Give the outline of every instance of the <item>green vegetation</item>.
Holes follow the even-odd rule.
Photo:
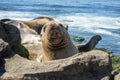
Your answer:
[[[113,65],[114,64],[118,64],[119,63],[120,65],[120,56],[117,55],[113,57],[112,60]]]
[[[95,48],[95,50],[100,50],[105,52],[109,54],[110,54],[114,53],[110,50],[103,48]]]
[[[119,71],[120,73],[120,56],[116,55],[117,56],[112,57],[112,62],[113,70]]]
[[[71,40],[72,39],[75,41],[80,42],[78,41],[83,41],[86,40],[82,37],[75,36],[71,36]]]
[[[19,45],[16,49],[16,51],[15,52],[21,56],[27,58],[28,58],[29,54],[28,50],[22,45]]]

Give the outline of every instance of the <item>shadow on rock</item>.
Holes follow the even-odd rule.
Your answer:
[[[5,66],[5,60],[2,58],[0,58],[0,76],[3,76],[1,75],[5,72],[5,68],[4,70]]]

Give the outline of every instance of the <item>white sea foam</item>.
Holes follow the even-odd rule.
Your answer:
[[[89,28],[94,27],[102,28],[115,29],[120,29],[120,17],[116,18],[103,16],[99,16],[87,15],[74,15],[68,16],[70,15],[66,16],[68,15],[64,16],[59,16],[58,19],[60,19],[62,21],[66,21],[67,24],[68,22],[70,26],[74,26],[85,27]]]
[[[6,18],[15,19],[21,19],[28,20],[30,18],[24,18],[31,15],[29,14],[31,13],[27,13],[23,12],[25,13],[19,12],[7,11],[0,11],[0,19]]]
[[[118,42],[117,45],[120,45],[120,42]]]
[[[110,30],[115,29],[117,29],[115,30],[120,29],[120,17],[114,17],[100,16],[94,16],[96,15],[92,16],[94,15],[84,14],[85,15],[81,14],[76,14],[78,15],[69,15],[61,16],[57,17],[59,20],[65,23],[69,24],[69,26],[76,27],[78,27],[82,29],[83,30],[95,33],[106,34],[106,35],[110,35],[118,37],[120,37],[120,34],[114,33],[112,31],[108,30],[105,29],[112,29]]]
[[[70,14],[68,15],[64,15],[60,16],[60,15],[56,17],[57,19],[55,20],[58,20],[64,23],[66,23],[70,26],[75,27],[80,27],[78,28],[89,32],[90,32],[102,34],[110,35],[118,37],[120,37],[120,34],[114,33],[109,30],[105,30],[108,29],[120,29],[120,17],[113,17],[101,16],[97,16],[89,14],[73,14],[75,15]],[[18,20],[30,20],[37,17],[42,16],[47,16],[45,15],[41,15],[36,13],[28,12],[23,12],[13,11],[15,12],[11,11],[0,11],[0,19],[7,18]]]
[[[12,11],[0,11],[0,19],[7,18],[13,19],[17,20],[15,19],[20,20],[29,20],[35,18],[39,16],[41,16],[41,15],[36,13],[30,12],[26,12]]]
[[[112,36],[119,37],[120,39],[120,35],[116,33],[111,32],[107,30],[101,29],[94,29],[90,28],[92,29],[85,29],[85,31],[86,31],[99,34],[111,35]]]

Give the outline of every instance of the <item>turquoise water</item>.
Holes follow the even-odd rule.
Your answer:
[[[100,48],[104,48],[112,50],[114,53],[115,54],[119,54],[120,56],[120,0],[0,0],[0,19],[5,18],[19,19],[28,20],[35,18],[39,16],[49,16],[55,18],[55,19],[60,21],[69,25],[69,31],[70,35],[74,35],[81,36],[85,37],[85,41],[83,43],[87,42],[92,36],[98,34],[102,36],[102,39],[96,47]],[[78,44],[78,42],[76,42],[72,41],[76,44]]]

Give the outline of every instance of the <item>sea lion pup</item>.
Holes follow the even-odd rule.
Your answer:
[[[66,58],[73,55],[74,54],[79,52],[82,51],[81,47],[85,47],[88,48],[87,52],[88,51],[94,48],[96,44],[96,42],[97,42],[101,39],[97,39],[101,36],[95,36],[86,44],[79,46],[81,45],[76,46],[73,44],[68,33],[64,27],[61,23],[55,21],[51,21],[51,22],[45,24],[42,29],[41,32],[40,37],[41,35],[42,47],[42,53],[43,57],[42,58],[42,62],[45,62],[51,60]],[[83,51],[87,51],[85,50],[84,50]]]
[[[19,20],[17,21],[23,23],[27,25],[34,30],[39,34],[40,34],[42,28],[44,24],[45,24],[51,21],[56,21],[52,18],[48,17],[39,17],[32,20],[28,21],[26,21]],[[68,29],[68,25],[66,24],[64,24],[64,26],[66,29],[67,30]]]

